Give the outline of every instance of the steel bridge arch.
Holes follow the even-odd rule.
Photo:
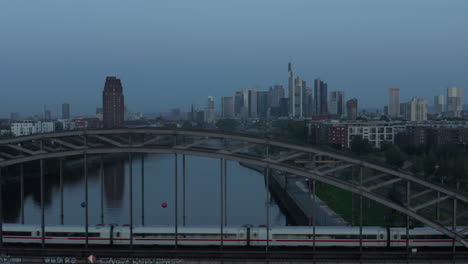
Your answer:
[[[417,178],[409,174],[338,153],[278,140],[255,136],[206,130],[193,130],[150,128],[126,129],[94,130],[86,130],[34,135],[0,140],[0,168],[33,161],[90,154],[133,153],[169,153],[219,158],[265,167],[304,177],[321,182],[361,195],[419,221],[424,224],[437,230],[467,247],[468,243],[464,238],[464,234],[468,229],[457,231],[418,212],[418,210],[428,207],[447,199],[453,200],[454,208],[452,222],[455,226],[456,219],[468,213],[464,212],[457,216],[457,205],[463,204],[468,205],[468,197],[456,192]],[[378,189],[405,180],[409,189],[417,184],[420,188],[416,194],[407,193],[408,202],[403,206],[377,193]],[[326,165],[309,167],[298,165],[287,161],[305,156],[309,163],[313,163],[314,157],[325,157],[327,161]],[[354,167],[360,167],[361,177],[359,182],[341,179],[336,173]],[[421,197],[436,192],[438,198],[411,206],[411,198]],[[373,170],[380,173],[363,179],[362,168]],[[273,149],[286,150],[286,153],[281,152],[271,155]],[[367,187],[364,183],[373,183]]]

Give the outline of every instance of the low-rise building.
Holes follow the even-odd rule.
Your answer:
[[[15,122],[11,123],[11,133],[15,136],[23,136],[40,133],[50,133],[55,131],[55,126],[54,122],[50,121],[40,121],[24,120],[26,121]]]

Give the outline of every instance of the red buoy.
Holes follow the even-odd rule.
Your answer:
[[[161,204],[162,208],[166,208],[167,207],[167,203],[165,202],[164,202]]]

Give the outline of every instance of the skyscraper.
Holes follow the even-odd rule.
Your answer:
[[[222,115],[223,118],[233,118],[234,116],[234,100],[232,96],[228,96],[226,97],[222,97],[221,101]]]
[[[295,81],[291,62],[289,62],[288,65],[288,88],[289,108],[289,115],[293,117],[296,115],[294,105],[295,107],[296,102],[295,101]]]
[[[344,98],[344,92],[342,91],[333,91],[331,92],[330,93],[330,102],[328,106],[329,106],[329,114],[334,116],[338,118],[341,118],[344,113],[344,106],[345,103]]]
[[[463,99],[462,88],[460,87],[456,87],[452,86],[447,88],[447,114],[452,117],[461,117],[462,112],[463,108]]]
[[[315,79],[314,84],[314,99],[315,111],[315,115],[319,115],[323,116],[328,114],[327,90],[327,83],[326,83],[322,81],[318,78],[319,79]]]
[[[120,79],[113,77],[106,77],[105,87],[103,93],[103,118],[104,128],[118,128],[124,126],[124,101],[123,90]]]
[[[273,107],[279,107],[280,105],[280,99],[283,98],[284,98],[284,89],[282,85],[276,85],[272,87],[270,87],[270,105]]]
[[[70,105],[68,103],[64,103],[63,105],[62,103],[62,119],[70,119]]]
[[[212,96],[208,96],[207,103],[207,108],[210,109],[214,109],[215,107],[214,98]]]
[[[242,110],[244,105],[243,94],[243,93],[239,91],[235,93],[234,102],[234,112],[236,117],[242,117]]]
[[[270,98],[270,92],[268,91],[259,91],[257,94],[257,113],[258,117],[263,118],[267,118],[268,116],[268,110],[270,107],[270,102],[269,104]]]
[[[351,98],[353,99],[348,100],[346,104],[347,110],[347,119],[350,120],[355,120],[357,119],[358,107],[358,100],[355,98]]]
[[[409,104],[410,110],[410,121],[422,121],[427,120],[427,101],[423,99],[419,98],[412,98],[408,104]]]
[[[439,95],[434,97],[434,112],[437,113],[443,113],[445,108],[444,103],[444,97],[443,95]]]
[[[388,115],[392,117],[398,117],[400,113],[400,108],[399,110],[400,105],[400,101],[399,94],[400,89],[397,87],[393,87],[395,88],[389,88],[389,98],[388,111]]]

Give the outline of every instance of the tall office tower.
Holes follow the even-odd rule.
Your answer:
[[[437,113],[443,113],[444,111],[444,97],[443,95],[439,95],[434,97],[434,112]]]
[[[357,119],[358,107],[358,100],[355,98],[351,98],[353,99],[348,100],[346,104],[347,110],[347,119],[350,120],[355,120]]]
[[[269,116],[268,111],[270,107],[270,102],[269,104],[270,98],[270,92],[268,91],[259,91],[257,94],[257,113],[258,117],[262,118],[266,118]]]
[[[226,97],[222,97],[221,99],[222,117],[225,118],[233,118],[234,116],[234,99],[232,96],[228,96]]]
[[[407,120],[411,120],[411,100],[410,102],[402,103],[400,103],[400,115],[403,119]]]
[[[284,89],[282,85],[276,85],[272,87],[270,87],[270,105],[273,107],[279,107],[280,105],[280,99],[283,98],[284,98]]]
[[[330,92],[330,102],[328,106],[329,108],[329,114],[339,118],[344,114],[344,92],[342,91],[334,91]]]
[[[315,79],[314,84],[314,97],[315,111],[315,115],[327,115],[328,113],[327,89],[327,84],[319,79]]]
[[[288,65],[288,76],[289,74],[288,81],[289,109],[289,116],[294,117],[296,116],[295,105],[297,104],[296,99],[296,93],[295,88],[296,90],[296,85],[293,71],[291,62],[289,62]]]
[[[248,117],[251,118],[256,118],[258,117],[257,110],[257,99],[258,89],[256,88],[251,88],[253,89],[248,89],[247,94],[247,109]]]
[[[243,105],[244,100],[243,99],[243,93],[239,91],[235,93],[234,102],[234,112],[236,117],[241,117],[241,116]]]
[[[427,120],[427,101],[423,99],[419,98],[412,98],[408,104],[410,105],[410,121],[422,121]]]
[[[303,89],[303,101],[302,105],[303,111],[302,109],[303,117],[311,117],[312,115],[312,109],[313,105],[312,96],[312,90],[310,87],[306,87],[306,85],[304,82]]]
[[[400,101],[399,94],[400,89],[397,87],[393,87],[395,88],[389,88],[389,98],[388,111],[388,115],[391,117],[398,117],[400,113],[400,108],[399,110],[400,105]]]
[[[460,87],[456,87],[452,86],[447,88],[447,114],[453,117],[461,117],[463,108],[463,99],[462,88]]]
[[[118,128],[124,126],[124,101],[123,90],[121,80],[115,77],[106,77],[106,80],[103,93],[103,118],[104,128]]]
[[[62,119],[70,119],[70,105],[68,103],[64,103],[63,105],[62,103]]]
[[[213,109],[215,108],[215,104],[214,99],[212,96],[208,96],[207,103],[207,108],[209,109]]]
[[[291,109],[290,116],[293,117],[301,118],[303,117],[302,110],[302,99],[303,85],[305,85],[305,82],[301,80],[301,79],[298,75],[294,80],[293,84],[294,84],[292,92],[292,96],[294,96],[289,100],[293,99],[290,102],[292,108]]]

